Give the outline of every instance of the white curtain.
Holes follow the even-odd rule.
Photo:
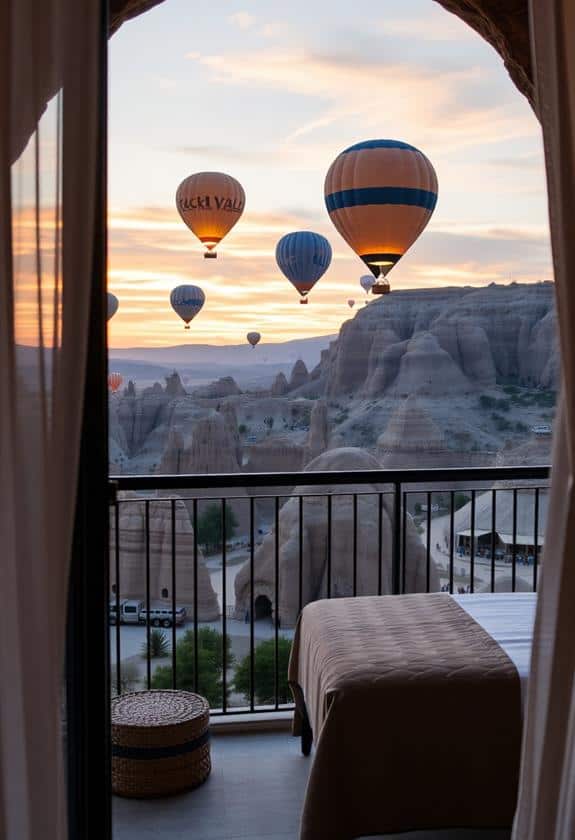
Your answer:
[[[543,130],[563,376],[563,391],[555,434],[552,481],[543,568],[536,623],[519,800],[513,836],[515,840],[573,840],[575,836],[575,408],[575,0],[531,0],[531,25],[538,112]]]
[[[62,722],[64,652],[68,570],[73,529],[91,284],[97,144],[100,0],[0,0],[0,837],[10,840],[64,840],[66,833]]]

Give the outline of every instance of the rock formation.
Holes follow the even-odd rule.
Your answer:
[[[166,377],[166,385],[165,392],[167,396],[172,398],[186,395],[186,392],[181,381],[179,373],[175,370],[172,374]]]
[[[304,462],[304,447],[285,436],[275,435],[267,438],[262,442],[251,445],[247,450],[247,458],[244,464],[244,470],[252,473],[267,472],[281,472],[302,470]],[[283,491],[278,489],[279,494]]]
[[[238,425],[237,413],[232,403],[227,401],[218,406],[218,411],[224,419],[228,431],[234,444],[235,450],[235,455],[237,463],[241,466],[242,460],[242,448]]]
[[[288,393],[289,389],[289,385],[287,380],[282,371],[276,377],[272,385],[270,392],[272,396],[283,396]]]
[[[145,599],[146,565],[146,503],[149,509],[150,559],[150,600],[172,603],[172,498],[175,510],[176,554],[175,559],[177,604],[186,606],[189,615],[193,615],[195,597],[194,592],[194,533],[184,502],[177,496],[163,497],[162,501],[140,502],[136,494],[122,494],[118,504],[119,518],[119,594],[121,598]],[[215,620],[219,615],[219,605],[201,552],[198,548],[197,583],[198,619],[204,621]],[[115,523],[112,516],[110,532],[110,575],[112,588],[117,585],[116,570]]]
[[[377,452],[382,466],[389,468],[406,468],[446,466],[446,458],[449,459],[449,452],[446,440],[429,413],[422,406],[416,396],[412,395],[400,404],[390,419],[386,429],[377,441]]]
[[[336,397],[349,394],[374,398],[383,396],[402,397],[415,393],[439,396],[485,389],[501,383],[514,382],[520,385],[556,390],[558,383],[559,359],[556,337],[553,285],[549,283],[533,284],[493,285],[480,289],[458,287],[435,290],[395,291],[380,301],[375,301],[342,326],[338,340],[322,358],[321,367],[328,397]]]
[[[289,390],[292,391],[306,384],[309,380],[309,373],[307,367],[303,361],[300,359],[295,362],[290,376],[289,385]]]
[[[208,385],[199,387],[194,390],[194,396],[202,398],[215,399],[242,394],[241,390],[231,375],[219,379],[213,382]]]
[[[158,469],[159,475],[176,475],[182,472],[181,468],[185,449],[183,434],[174,427],[172,427],[169,433],[167,442]]]
[[[198,420],[193,427],[191,443],[184,451],[181,463],[181,472],[190,474],[221,473],[235,473],[240,471],[236,455],[236,443],[222,414],[214,412],[208,416]]]
[[[324,400],[318,400],[311,411],[309,432],[304,454],[304,463],[308,463],[326,450],[328,446],[328,415],[327,406]]]
[[[302,598],[303,604],[326,596],[329,577],[332,596],[351,596],[354,591],[353,499],[348,495],[335,495],[373,490],[373,494],[357,496],[356,591],[358,595],[377,594],[380,561],[383,593],[391,593],[392,573],[392,556],[393,506],[387,495],[382,496],[382,535],[381,554],[378,546],[379,506],[378,490],[386,488],[375,485],[328,486],[321,492],[334,494],[332,499],[331,565],[328,558],[327,498],[316,496],[317,488],[303,484],[295,489],[295,494],[310,494],[303,502],[302,543]],[[299,609],[300,527],[298,498],[292,497],[282,507],[279,520],[279,604],[275,604],[275,531],[268,535],[256,553],[253,600],[255,605],[268,604],[273,613],[278,608],[281,627],[294,625]],[[305,483],[305,472],[327,470],[339,471],[378,469],[379,463],[362,449],[344,448],[326,452],[307,465],[302,476]],[[406,592],[424,591],[426,583],[426,553],[409,516],[406,523]],[[243,617],[250,606],[250,569],[247,563],[239,572],[235,580],[236,610],[238,617]],[[437,571],[432,562],[431,573],[431,589],[436,591],[440,587]]]

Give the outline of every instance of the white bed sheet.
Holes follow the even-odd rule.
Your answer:
[[[529,673],[537,594],[533,593],[486,593],[480,594],[452,595],[455,601],[497,642],[513,662],[519,674],[523,710],[525,707],[527,683]]]

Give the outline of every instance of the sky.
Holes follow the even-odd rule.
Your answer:
[[[393,289],[552,280],[540,128],[529,106],[510,81],[499,55],[465,24],[430,0],[357,0],[352,4],[322,0],[305,1],[213,0],[207,5],[187,0],[170,0],[123,26],[110,42],[109,201],[110,249],[109,289],[120,299],[120,309],[110,323],[111,347],[162,346],[183,343],[237,344],[254,328],[267,342],[334,333],[349,316],[348,297],[364,304],[358,280],[365,267],[331,225],[323,200],[323,184],[327,168],[340,151],[358,141],[374,138],[401,139],[419,147],[433,163],[439,179],[439,201],[427,229],[389,276]],[[202,247],[180,219],[175,206],[176,187],[188,174],[204,170],[226,171],[243,183],[247,210],[220,246],[218,260],[203,260]],[[297,293],[274,264],[275,245],[285,232],[311,228],[328,237],[334,253],[331,267],[310,294],[309,306],[299,306]],[[181,283],[200,284],[206,295],[206,304],[187,333],[169,305],[169,290]]]

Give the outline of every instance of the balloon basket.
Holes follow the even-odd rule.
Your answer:
[[[301,298],[299,302],[303,305],[307,305],[308,303],[308,302],[307,298]]]
[[[207,259],[216,259],[217,257],[217,252],[208,251],[204,253],[204,258]]]
[[[185,330],[189,330],[190,328],[189,324],[186,324],[184,328]]]

